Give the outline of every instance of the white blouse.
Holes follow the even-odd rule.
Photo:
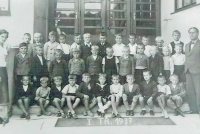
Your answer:
[[[8,54],[7,50],[4,46],[3,48],[0,44],[0,67],[6,67],[6,57]]]

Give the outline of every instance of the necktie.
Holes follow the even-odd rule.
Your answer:
[[[190,46],[190,52],[194,46],[194,42],[192,40]]]

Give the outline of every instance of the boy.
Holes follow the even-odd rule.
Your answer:
[[[68,119],[69,118],[74,117],[72,118],[76,119],[78,118],[74,110],[78,105],[80,102],[80,97],[79,99],[76,95],[76,92],[79,86],[76,83],[76,75],[69,75],[68,78],[69,84],[65,86],[63,90],[62,91],[63,96],[67,101],[67,103],[69,110],[67,114]],[[72,103],[73,101],[73,105]]]
[[[130,43],[128,45],[130,49],[130,55],[132,56],[136,55],[137,51],[136,37],[136,34],[130,34],[129,37],[129,41]]]
[[[94,86],[90,81],[91,79],[89,74],[88,73],[84,73],[82,76],[83,81],[79,86],[77,91],[76,89],[76,93],[77,97],[81,98],[82,101],[84,105],[85,109],[85,110],[83,113],[84,116],[90,115],[89,116],[93,117],[94,115],[91,111],[90,109],[96,105],[96,99],[94,95]]]
[[[157,47],[155,46],[151,46],[150,51],[151,56],[149,58],[149,70],[151,71],[152,75],[152,80],[156,82],[157,81],[157,77],[162,74],[164,67],[163,58],[159,55],[157,53]]]
[[[122,50],[125,45],[125,44],[122,43],[122,35],[120,34],[116,34],[115,37],[116,44],[115,44],[111,47],[113,47],[114,54],[112,55],[119,57],[123,55]]]
[[[151,116],[155,115],[154,114],[153,108],[154,104],[153,104],[155,100],[155,97],[157,93],[157,86],[156,82],[151,79],[152,76],[151,71],[147,70],[143,71],[143,73],[144,81],[141,82],[140,87],[143,99],[142,103],[141,101],[141,107],[143,108],[143,112],[142,110],[141,115],[145,115],[146,111],[145,105],[146,103],[149,107],[150,111],[149,111]]]
[[[124,105],[127,111],[126,112],[126,116],[134,116],[134,109],[137,104],[138,99],[140,101],[142,101],[140,100],[144,98],[141,98],[140,89],[138,85],[139,84],[136,84],[134,83],[135,79],[134,80],[134,75],[126,75],[126,79],[127,83],[123,85],[123,94],[122,96]],[[131,102],[131,106],[129,109],[129,105]]]
[[[69,72],[69,74],[74,74],[76,75],[76,79],[78,86],[82,81],[82,75],[85,71],[85,63],[80,57],[79,59],[80,54],[80,50],[75,48],[73,49],[72,50],[73,56],[72,60],[71,58],[68,64]]]
[[[37,56],[36,47],[38,46],[42,46],[42,49],[44,44],[42,42],[42,34],[40,33],[35,33],[34,36],[34,42],[35,42],[32,46],[33,53],[32,51],[33,55],[33,58],[36,54]]]
[[[37,115],[37,116],[41,116],[43,114],[49,116],[51,115],[51,113],[46,111],[47,105],[48,107],[50,100],[49,102],[50,96],[49,97],[50,93],[50,89],[51,91],[50,87],[47,86],[48,82],[48,78],[46,77],[42,77],[40,80],[41,84],[40,82],[41,86],[36,90],[36,95],[35,99],[40,107],[40,110],[38,114]]]
[[[108,47],[107,49],[106,47],[106,52],[107,56],[105,56],[102,60],[102,72],[106,74],[107,78],[107,84],[110,85],[111,85],[111,76],[115,74],[118,74],[119,70],[119,66],[118,65],[119,61],[117,57],[113,56],[113,51],[112,47]]]
[[[49,70],[49,74],[51,78],[51,80],[56,76],[61,76],[63,81],[64,86],[65,85],[67,80],[68,72],[68,66],[65,60],[62,59],[62,57],[63,51],[59,49],[55,50],[55,60],[53,60],[50,64]]]
[[[130,48],[128,46],[124,46],[122,50],[123,54],[124,55],[120,57],[119,60],[119,72],[121,83],[122,84],[124,84],[126,80],[126,75],[131,74],[135,75],[134,74],[135,70],[135,64],[134,64],[135,62],[133,57],[129,55],[130,51]]]
[[[27,45],[27,52],[31,58],[33,55],[33,44],[30,43],[31,39],[31,35],[29,33],[25,33],[22,39],[23,39],[23,43],[26,43]]]
[[[30,55],[26,52],[29,50],[27,50],[28,48],[26,43],[21,43],[19,46],[19,52],[14,58],[14,73],[16,85],[17,88],[19,83],[20,83],[22,76],[26,75],[30,75],[30,70],[31,64]]]
[[[108,97],[109,97],[110,93],[109,85],[105,83],[106,81],[106,74],[99,74],[98,83],[96,83],[94,92],[95,96],[97,99],[97,101],[99,108],[97,111],[97,114],[101,116],[102,117],[106,116],[105,115],[105,110],[109,108],[111,104],[111,103]]]
[[[135,65],[135,73],[136,83],[139,84],[144,80],[142,76],[143,74],[143,72],[144,70],[149,68],[149,59],[144,53],[145,46],[142,44],[138,44],[137,47],[137,53],[134,57]]]
[[[95,84],[96,83],[98,78],[98,74],[102,72],[102,57],[98,55],[99,49],[100,48],[96,45],[94,45],[91,47],[91,51],[92,55],[88,57],[87,56],[86,64],[86,68],[88,73],[90,74],[91,78],[91,83]]]
[[[91,45],[92,47],[91,38],[91,34],[87,33],[86,32],[83,36],[84,42],[85,43],[80,46],[81,55],[80,56],[85,62],[87,59],[87,57],[91,55]]]
[[[164,41],[162,37],[161,36],[157,36],[155,39],[158,53],[158,55],[163,56],[162,50],[163,48]]]
[[[75,33],[74,36],[74,43],[72,44],[70,50],[71,48],[71,53],[73,49],[80,49],[81,37],[82,36],[78,33]]]
[[[15,95],[16,100],[19,106],[23,113],[20,117],[21,118],[23,118],[30,119],[30,115],[28,110],[29,108],[30,103],[32,102],[34,97],[33,88],[29,85],[30,81],[30,80],[29,76],[23,76],[22,79],[22,85],[21,85],[16,88]]]
[[[175,110],[174,116],[175,115],[176,117],[179,113],[182,117],[185,117],[184,113],[179,109],[180,107],[183,103],[183,96],[184,98],[186,93],[183,83],[179,83],[179,80],[177,75],[174,74],[170,76],[170,78],[171,84],[170,82],[169,86],[171,90],[172,94],[167,101],[167,103],[168,107],[169,107]]]
[[[106,33],[105,32],[101,32],[99,36],[99,38],[100,42],[98,43],[97,44],[98,48],[99,46],[99,56],[103,57],[102,58],[106,56],[106,48],[111,47],[111,46],[106,40]]]
[[[55,60],[55,50],[56,50],[58,45],[60,44],[56,42],[56,32],[52,31],[49,33],[49,41],[44,44],[44,57],[47,61],[47,66],[49,71],[49,68],[51,61]]]
[[[147,36],[142,36],[142,43],[145,47],[144,52],[145,56],[146,54],[149,58],[150,56],[150,51],[149,51],[151,46],[149,44],[149,37]]]
[[[174,41],[172,41],[169,45],[170,51],[172,55],[175,54],[175,49],[174,51],[175,46],[177,43],[181,44],[182,48],[182,52],[185,52],[185,48],[184,43],[180,41],[181,34],[180,31],[176,30],[174,30],[172,36]]]
[[[62,77],[58,76],[57,76],[53,78],[54,82],[53,86],[51,87],[51,91],[50,95],[51,97],[52,103],[58,110],[57,117],[63,116],[61,117],[63,118],[67,117],[66,116],[63,110],[63,109],[65,102],[65,98],[62,97],[62,88],[63,90],[62,81]]]

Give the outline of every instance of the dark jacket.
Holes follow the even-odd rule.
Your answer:
[[[149,69],[152,73],[152,75],[158,77],[160,73],[162,73],[164,69],[164,66],[163,57],[162,57],[157,54],[154,56],[154,59],[151,55],[149,58],[149,67],[150,67]]]
[[[33,100],[35,96],[35,90],[32,89],[34,88],[30,85],[28,85],[28,88],[26,92],[24,91],[23,86],[23,85],[18,86],[20,87],[16,87],[15,94],[15,99],[16,101],[20,99],[22,97],[27,97],[31,100]]]
[[[103,98],[108,99],[108,97],[110,94],[110,86],[106,84],[102,87],[101,87],[99,83],[96,83],[94,90],[94,93],[95,97],[101,96]]]
[[[92,55],[88,57],[86,61],[86,68],[89,70],[87,70],[90,75],[98,74],[102,72],[102,57],[98,56],[97,57],[95,61],[94,58],[93,59]]]
[[[130,92],[129,88],[128,83],[127,83],[123,85],[123,94],[126,94],[128,96],[133,96],[141,94],[140,93],[140,88],[138,84],[133,83],[133,88],[131,92]]]
[[[99,46],[99,51],[98,55],[102,56],[100,57],[105,57],[106,55],[106,48],[111,47],[111,45],[107,42],[105,42],[103,46],[101,43],[102,42],[99,42],[95,45]]]
[[[79,86],[77,90],[76,91],[76,96],[82,98],[84,98],[84,95],[87,95],[91,98],[95,97],[94,92],[94,85],[90,83],[89,82],[91,89],[88,89],[88,85],[84,82],[82,82]]]

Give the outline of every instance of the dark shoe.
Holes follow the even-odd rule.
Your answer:
[[[72,116],[71,112],[68,112],[67,114],[67,118],[71,118]]]
[[[71,116],[75,119],[78,119],[77,115],[75,113]]]
[[[26,118],[26,115],[24,113],[19,117],[22,118]]]
[[[154,116],[154,111],[152,110],[150,110],[150,115],[153,116]]]
[[[146,114],[146,110],[142,110],[140,114],[142,116],[144,116]]]
[[[100,116],[101,114],[101,112],[97,110],[97,115]]]
[[[178,108],[175,110],[183,117],[185,117],[184,113]]]
[[[61,112],[59,110],[58,113],[56,115],[57,117],[61,117]]]
[[[104,118],[105,117],[105,113],[101,113],[101,117]]]
[[[41,111],[39,111],[37,115],[38,116],[40,116],[44,113]]]
[[[114,118],[116,117],[115,113],[112,113],[111,117]]]
[[[66,114],[65,113],[61,113],[61,117],[64,118],[66,118]]]
[[[26,116],[27,121],[28,120],[30,119],[30,115],[28,113]]]
[[[84,111],[83,114],[85,116],[89,115],[88,114],[87,111]]]
[[[117,118],[121,118],[121,115],[119,113],[115,116],[117,116]]]
[[[174,114],[172,115],[177,116],[178,116],[178,112],[175,108]]]
[[[127,110],[126,112],[126,116],[130,116],[130,110]]]
[[[134,116],[134,111],[132,110],[130,110],[130,116]]]

